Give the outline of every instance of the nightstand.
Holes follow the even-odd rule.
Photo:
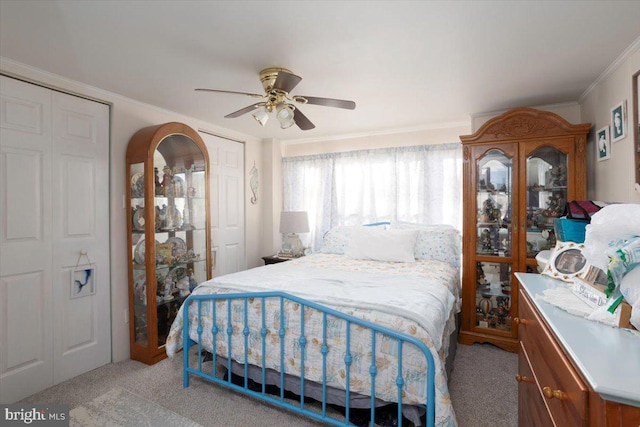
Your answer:
[[[262,257],[262,258],[265,264],[266,265],[279,263],[288,261],[292,258],[283,258],[279,257],[276,255],[271,255],[269,256]]]

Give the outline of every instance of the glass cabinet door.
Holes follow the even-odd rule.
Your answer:
[[[154,156],[154,208],[156,248],[155,261],[158,347],[164,346],[170,328],[181,304],[196,286],[207,279],[206,248],[205,164],[203,155],[191,140],[173,134],[159,143]]]
[[[512,159],[500,150],[491,149],[477,163],[477,227],[476,252],[480,255],[489,255],[510,256],[512,233],[511,223],[512,203]]]
[[[475,302],[476,306],[475,327],[486,328],[511,332],[511,277],[513,257],[512,250],[513,230],[512,226],[513,190],[513,158],[500,149],[490,149],[476,160],[476,208],[477,212],[475,232],[476,236],[476,268],[475,275],[476,283]]]
[[[526,159],[526,189],[527,193],[526,206],[527,210],[526,241],[526,252],[527,258],[534,258],[540,251],[554,248],[556,241],[554,227],[556,219],[563,215],[568,195],[567,175],[568,165],[568,156],[556,148],[548,146],[543,146],[532,152]]]
[[[148,345],[149,337],[147,327],[148,322],[147,313],[147,285],[145,261],[145,217],[144,213],[145,203],[144,195],[145,191],[144,182],[144,163],[135,163],[130,166],[129,174],[131,178],[131,211],[132,224],[131,231],[133,270],[133,319],[134,333],[133,340],[137,343],[144,346]]]
[[[511,331],[512,322],[511,309],[511,263],[476,262],[476,278],[477,282],[476,299],[476,317],[475,321],[476,327],[507,331]]]

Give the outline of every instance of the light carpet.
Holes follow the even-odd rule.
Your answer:
[[[200,425],[157,404],[119,387],[116,387],[89,402],[70,411],[70,427],[99,427],[122,426],[132,427],[143,426],[201,427]]]
[[[225,389],[200,378],[192,378],[188,388],[182,388],[182,356],[174,359],[166,359],[154,365],[150,366],[131,360],[109,364],[64,382],[24,399],[21,403],[68,403],[73,410],[80,406],[86,406],[94,399],[116,388],[122,388],[139,397],[207,427],[239,427],[262,426],[293,427],[320,427],[320,423]],[[518,400],[517,396],[518,384],[515,380],[518,368],[517,355],[502,350],[489,344],[475,344],[470,346],[458,345],[449,387],[459,427],[517,427]],[[154,425],[158,427],[172,427],[169,423],[162,422]]]

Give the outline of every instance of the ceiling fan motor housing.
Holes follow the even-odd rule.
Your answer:
[[[283,71],[290,74],[294,74],[291,71],[285,68],[278,68],[275,67],[271,68],[267,68],[260,71],[260,80],[266,93],[268,93],[272,91],[275,82],[277,78],[280,71]]]

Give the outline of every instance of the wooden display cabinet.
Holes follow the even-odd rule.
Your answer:
[[[518,298],[517,282],[512,275],[516,272],[537,272],[535,257],[539,251],[555,247],[554,221],[564,213],[566,201],[586,199],[586,137],[591,124],[573,125],[554,113],[528,108],[518,108],[487,121],[475,134],[460,137],[463,144],[463,292],[462,321],[459,339],[460,343],[488,342],[510,351],[518,352],[517,328],[512,321],[517,316]]]
[[[149,364],[155,363],[166,357],[164,346],[172,323],[181,304],[197,284],[211,278],[212,267],[211,261],[208,153],[203,140],[193,129],[182,123],[172,122],[140,129],[129,141],[126,156],[127,190],[126,195],[128,215],[129,299],[130,338],[131,358]]]

